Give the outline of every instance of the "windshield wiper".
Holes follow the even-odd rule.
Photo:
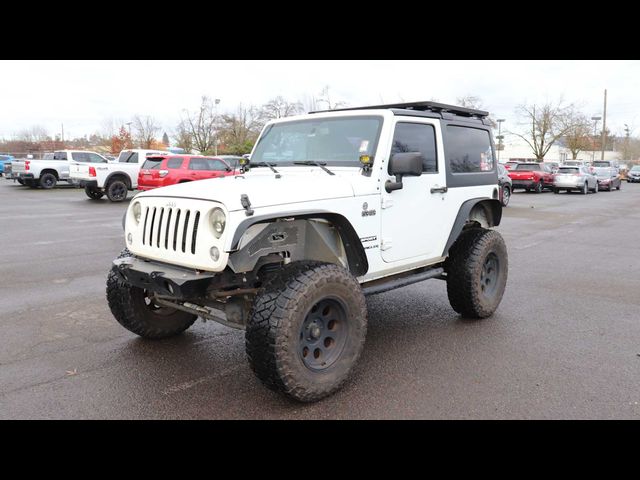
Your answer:
[[[330,175],[334,175],[336,174],[325,167],[326,163],[327,162],[320,162],[311,160],[307,160],[305,161],[294,161],[293,164],[300,165],[314,165],[319,167]]]
[[[275,169],[273,165],[267,162],[263,161],[259,162],[249,162],[249,167],[254,167],[264,166],[268,167],[276,174],[276,178],[280,178],[281,176],[277,170]]]

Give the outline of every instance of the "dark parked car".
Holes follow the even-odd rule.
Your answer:
[[[631,169],[626,173],[627,182],[630,183],[640,182],[640,165],[635,165],[631,167]]]
[[[599,190],[605,190],[610,191],[614,189],[620,190],[622,181],[620,177],[616,168],[610,167],[595,167],[595,173],[598,183]]]
[[[499,164],[498,167],[498,179],[500,190],[500,200],[503,206],[507,206],[509,202],[511,196],[512,188],[512,181],[508,174],[508,170],[503,165]]]

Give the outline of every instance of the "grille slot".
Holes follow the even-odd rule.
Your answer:
[[[184,226],[182,234],[181,242],[182,248],[182,253],[186,252],[186,243],[188,227],[190,216],[190,210],[187,210],[184,222]]]
[[[157,227],[157,237],[156,244],[159,249],[160,246],[160,238],[162,230],[163,225],[162,223],[165,209],[163,207],[160,211],[160,216]]]
[[[165,236],[164,248],[168,250],[170,227],[173,210],[174,209],[169,209],[168,218],[167,217]]]
[[[173,250],[176,251],[177,242],[177,238],[179,225],[181,214],[181,210],[179,209],[178,208],[175,223],[173,239]]]
[[[196,249],[196,245],[198,226],[199,225],[200,213],[201,212],[197,211],[195,216],[194,223],[192,230],[191,249],[191,254],[195,254]]]
[[[149,207],[146,207],[145,212],[145,217],[143,231],[142,242],[144,246],[145,244],[145,237],[147,225],[147,221],[149,213]]]

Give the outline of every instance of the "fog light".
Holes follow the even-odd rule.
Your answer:
[[[220,256],[220,252],[218,248],[214,246],[215,247],[211,247],[210,252],[211,258],[212,258],[214,262],[217,262],[219,260]]]
[[[127,242],[128,240],[129,245],[131,245],[133,241],[132,233],[128,233],[127,238]]]

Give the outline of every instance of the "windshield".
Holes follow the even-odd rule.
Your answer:
[[[610,162],[604,161],[596,161],[591,165],[594,167],[611,167]]]
[[[142,169],[160,169],[160,167],[164,158],[147,158],[142,167]]]
[[[566,160],[565,165],[574,165],[578,166],[582,164],[581,162],[575,161],[567,161]]]
[[[359,156],[364,155],[372,156],[375,152],[382,123],[382,118],[375,116],[357,116],[359,117],[321,118],[274,124],[267,128],[261,137],[251,157],[251,164],[263,162],[279,164],[291,164],[296,161],[312,161],[325,162],[330,165],[360,166]]]
[[[539,164],[517,164],[513,169],[513,170],[526,171],[537,171],[541,170],[541,168]]]
[[[640,165],[636,165],[632,167],[630,171],[636,172],[640,171]]]
[[[604,178],[608,178],[612,176],[612,173],[610,168],[598,168],[595,173],[597,177]]]

